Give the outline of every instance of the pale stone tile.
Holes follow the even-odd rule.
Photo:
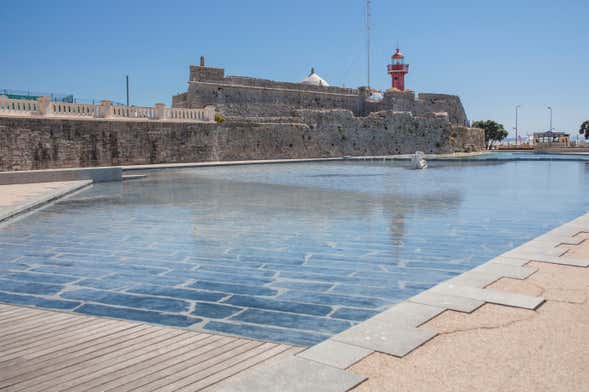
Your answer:
[[[298,356],[341,369],[345,369],[372,353],[373,351],[368,349],[343,343],[329,339],[298,354]]]
[[[589,260],[587,260],[565,257],[558,257],[543,256],[531,258],[532,261],[557,264],[580,267],[589,267]]]
[[[417,295],[409,299],[409,301],[422,304],[434,306],[450,310],[469,313],[475,310],[484,304],[484,301],[476,300],[476,299],[447,295],[428,291]]]
[[[488,273],[494,275],[499,275],[499,276],[517,279],[525,279],[538,270],[537,268],[531,267],[515,266],[507,264],[488,262],[472,270],[473,272],[484,273]]]
[[[370,319],[335,336],[331,339],[341,342],[388,354],[399,357],[403,357],[415,349],[434,337],[437,333],[431,330],[419,328],[402,328],[391,326],[384,322],[378,320]]]
[[[433,291],[442,293],[447,295],[460,296],[474,299],[496,304],[517,307],[534,310],[544,302],[544,298],[511,293],[490,289],[482,289],[474,287],[461,286],[447,283],[437,286]]]
[[[358,376],[336,368],[296,356],[292,356],[266,366],[260,366],[228,379],[214,388],[215,392],[239,392],[262,391],[298,392],[346,392],[365,380],[365,377]]]
[[[439,307],[405,301],[394,306],[370,319],[371,320],[376,320],[384,323],[390,327],[401,328],[415,328],[442,313],[445,309]]]

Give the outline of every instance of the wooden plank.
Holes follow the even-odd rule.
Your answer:
[[[41,326],[35,331],[29,331],[19,336],[15,336],[10,344],[6,343],[0,346],[1,352],[5,355],[11,352],[16,346],[16,349],[23,349],[23,347],[31,347],[45,344],[50,341],[57,339],[73,331],[83,331],[96,324],[90,320],[67,320],[64,322],[60,322],[55,324],[50,324],[46,327]]]
[[[36,315],[36,313],[34,312],[30,312],[30,309],[24,308],[13,308],[11,309],[6,309],[0,313],[0,322],[3,322],[8,319],[9,320],[13,318],[21,315],[25,315],[29,316]]]
[[[145,354],[156,350],[163,345],[170,344],[184,332],[177,330],[163,330],[155,333],[161,332],[161,336],[155,337],[148,340],[141,340],[139,344],[133,349],[126,352],[118,351],[108,355],[86,361],[77,365],[68,367],[57,372],[52,372],[44,377],[36,378],[34,385],[29,385],[24,389],[28,392],[44,392],[59,391],[76,384],[79,379],[89,374],[94,375],[103,368],[126,361],[131,361]],[[12,389],[6,389],[7,392]],[[43,382],[39,383],[40,379]]]
[[[56,346],[33,350],[23,353],[24,357],[32,364],[41,361],[45,361],[49,358],[54,357],[56,353],[61,357],[65,355],[71,356],[87,348],[98,345],[102,343],[111,343],[113,339],[122,334],[127,334],[147,328],[143,325],[132,326],[122,325],[115,326],[107,326],[96,331],[92,334],[77,339],[73,339],[69,342]]]
[[[0,364],[0,373],[6,379],[15,372],[29,371],[38,371],[41,365],[49,360],[52,365],[60,361],[73,356],[71,352],[69,356],[65,357],[68,351],[80,350],[82,345],[85,343],[94,341],[100,338],[112,338],[117,332],[127,330],[130,328],[122,325],[118,326],[108,326],[101,328],[78,339],[72,339],[57,345],[51,345],[38,350],[37,348],[19,353],[16,365],[4,365]],[[21,361],[26,361],[27,367],[20,366]]]
[[[251,341],[237,348],[199,363],[193,365],[188,363],[189,366],[182,371],[171,374],[166,377],[146,385],[141,388],[141,392],[172,390],[176,389],[183,385],[186,378],[190,377],[190,381],[197,375],[214,366],[226,367],[226,364],[244,355],[251,355],[259,351],[265,351],[276,344]]]
[[[92,320],[73,319],[75,320],[63,320],[53,323],[48,323],[47,326],[40,326],[34,330],[28,330],[20,334],[11,335],[12,339],[8,342],[0,343],[0,350],[4,353],[10,352],[13,347],[19,347],[36,345],[41,344],[49,339],[59,336],[73,329],[80,329],[92,324]]]
[[[2,334],[1,340],[9,340],[11,336],[22,334],[27,334],[27,331],[34,331],[39,329],[39,326],[51,326],[60,323],[70,321],[76,321],[80,320],[71,315],[59,314],[55,314],[44,317],[41,317],[34,319],[19,320],[14,322],[2,329],[3,333]]]
[[[180,392],[199,391],[241,372],[246,370],[256,365],[288,351],[291,346],[283,345],[277,345],[264,352],[254,355],[232,366],[225,364],[223,368],[211,369],[196,377],[203,377],[192,384],[190,378],[184,380],[186,384],[185,386],[174,390]]]
[[[193,336],[187,336],[172,344],[168,344],[157,351],[157,353],[152,353],[151,357],[139,358],[133,363],[128,366],[122,367],[119,365],[103,369],[99,372],[92,374],[90,378],[86,377],[86,379],[81,378],[76,381],[83,381],[71,388],[71,392],[78,391],[86,391],[93,390],[98,387],[103,388],[103,384],[122,375],[136,374],[137,372],[146,368],[150,369],[154,366],[161,363],[165,363],[176,358],[186,351],[191,350],[200,345],[202,341],[213,336],[202,334],[188,334]]]
[[[23,313],[13,317],[9,317],[0,324],[3,330],[15,325],[31,325],[38,322],[40,320],[45,320],[51,317],[55,317],[57,319],[61,319],[65,316],[70,316],[72,315],[61,314],[48,312],[47,314]],[[61,315],[61,318],[56,316]]]
[[[138,389],[143,390],[148,385],[150,385],[173,375],[181,372],[188,368],[193,368],[206,361],[219,356],[227,352],[231,352],[246,346],[247,349],[262,343],[236,339],[233,341],[212,350],[207,351],[175,365],[166,367],[162,370],[141,379],[121,385],[111,389],[104,390],[110,392],[114,391],[121,392],[127,392]]]
[[[19,357],[25,357],[30,354],[44,350],[50,349],[65,342],[69,342],[77,336],[85,336],[103,328],[108,327],[103,324],[95,323],[97,324],[86,324],[82,325],[77,328],[73,327],[53,339],[49,337],[32,344],[26,344],[1,352],[0,366],[5,361]]]
[[[94,359],[99,358],[111,353],[124,352],[129,347],[133,348],[137,346],[137,343],[143,340],[148,339],[159,331],[155,329],[147,329],[131,334],[127,334],[121,337],[113,339],[111,343],[102,344],[96,347],[92,347],[78,355],[64,356],[62,360],[42,362],[38,369],[35,369],[32,374],[25,374],[5,380],[0,380],[0,388],[22,382],[29,379],[38,378],[46,374],[51,373],[76,365],[81,364]]]
[[[48,367],[43,370],[44,374],[27,381],[21,382],[18,386],[6,388],[3,392],[10,390],[22,390],[29,391],[35,385],[53,380],[59,385],[60,377],[67,377],[72,371],[91,367],[102,362],[108,362],[115,359],[119,354],[123,355],[129,352],[133,352],[137,350],[142,349],[154,343],[160,342],[170,337],[169,331],[161,330],[156,330],[148,336],[134,341],[124,349],[120,349],[116,348],[104,355],[92,355],[88,358],[71,366],[56,365],[60,369],[53,369],[53,367]],[[92,371],[91,368],[86,371]]]
[[[159,372],[175,365],[180,365],[197,357],[201,357],[211,351],[223,346],[227,349],[244,344],[244,342],[237,339],[221,336],[211,335],[197,348],[187,345],[187,350],[179,351],[177,356],[167,360],[162,360],[157,363],[146,362],[138,366],[128,368],[116,373],[112,373],[109,377],[105,377],[106,382],[99,386],[101,391],[121,391],[125,388],[130,388],[134,385],[142,384],[158,378]]]
[[[206,389],[229,377],[259,364],[299,352],[302,348],[233,337],[127,321],[0,304],[0,391],[5,392],[54,392],[67,390],[71,392],[94,391],[124,392],[132,390],[151,391],[172,391],[181,390],[192,391]]]

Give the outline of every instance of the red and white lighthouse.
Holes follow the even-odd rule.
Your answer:
[[[401,53],[398,47],[392,57],[392,63],[387,66],[387,73],[391,75],[392,81],[392,89],[394,90],[405,91],[404,77],[408,72],[409,65],[404,63],[404,55]]]

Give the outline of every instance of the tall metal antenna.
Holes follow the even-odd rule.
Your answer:
[[[370,93],[371,77],[371,0],[366,0],[366,19],[367,41],[367,83]]]

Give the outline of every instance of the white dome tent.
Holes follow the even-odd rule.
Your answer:
[[[312,68],[310,73],[307,78],[300,82],[302,84],[309,85],[322,86],[327,87],[330,85],[316,73],[314,68]]]

